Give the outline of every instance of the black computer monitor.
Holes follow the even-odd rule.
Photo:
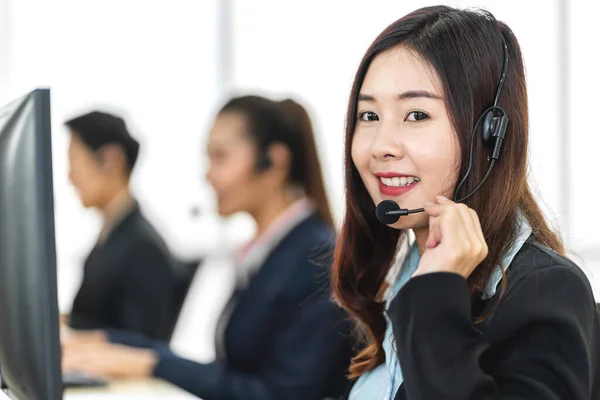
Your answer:
[[[50,95],[49,89],[37,89],[0,109],[0,374],[9,394],[20,400],[62,400],[61,359],[57,289],[51,144]]]

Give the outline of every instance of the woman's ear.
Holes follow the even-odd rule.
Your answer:
[[[277,142],[270,145],[267,154],[271,161],[271,168],[276,170],[285,172],[286,176],[288,174],[291,167],[291,152],[287,145]]]

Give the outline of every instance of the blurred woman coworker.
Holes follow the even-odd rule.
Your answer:
[[[92,345],[88,348],[67,349],[63,362],[65,370],[76,370],[108,376],[156,376],[167,380],[207,400],[218,399],[264,399],[309,400],[342,394],[346,386],[345,372],[350,358],[349,328],[346,314],[329,299],[329,270],[323,267],[324,256],[331,254],[335,238],[332,219],[327,201],[310,120],[303,107],[290,100],[279,103],[256,96],[231,99],[221,110],[213,126],[208,145],[210,167],[207,177],[217,193],[219,211],[223,216],[243,211],[252,215],[257,227],[256,238],[240,253],[238,286],[217,327],[217,360],[210,364],[200,364],[175,356],[165,344],[149,341],[124,332],[105,332],[111,341],[150,349],[141,349],[112,345]]]
[[[101,112],[91,112],[65,122],[71,133],[69,149],[69,178],[75,187],[84,207],[98,209],[103,215],[103,224],[97,243],[85,261],[83,280],[74,301],[68,323],[71,328],[87,330],[111,328],[135,331],[152,338],[163,339],[168,337],[174,319],[172,301],[174,294],[175,277],[171,256],[163,240],[143,215],[129,188],[130,177],[137,160],[140,144],[130,135],[123,118]]]
[[[587,400],[600,398],[600,327],[590,284],[582,271],[564,256],[562,242],[549,228],[527,182],[528,107],[523,61],[517,40],[510,29],[485,11],[466,11],[440,6],[420,9],[389,25],[371,45],[359,67],[350,96],[346,136],[346,216],[336,251],[333,278],[336,297],[358,321],[366,334],[365,347],[352,361],[351,376],[360,377],[350,392],[350,399],[402,399],[421,400],[522,399]],[[399,269],[391,269],[398,246],[408,246],[406,232],[411,229],[416,239]],[[425,209],[399,217],[388,213],[400,206],[408,210]]]

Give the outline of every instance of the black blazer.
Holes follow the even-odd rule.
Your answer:
[[[404,382],[397,393],[396,400],[502,400],[506,399],[549,400],[600,400],[600,324],[589,280],[576,265],[530,238],[516,255],[507,272],[507,290],[500,301],[500,291],[488,302],[470,299],[466,280],[454,273],[436,273],[414,277],[400,291],[390,305],[389,314],[396,340],[396,351],[403,372]],[[492,312],[484,322],[474,325],[471,321],[474,316],[484,316]]]
[[[103,243],[95,246],[85,262],[83,280],[73,304],[69,324],[73,329],[101,329],[112,328],[136,331],[152,338],[164,339],[168,337],[172,318],[175,278],[172,259],[162,238],[140,212],[139,208],[136,204],[133,209],[112,231]]]
[[[111,341],[141,347],[151,347],[157,351],[159,358],[154,374],[206,400],[314,400],[342,395],[348,384],[345,375],[351,358],[350,325],[345,312],[331,301],[329,287],[330,256],[334,243],[334,232],[314,216],[298,224],[276,247],[260,269],[250,280],[248,287],[240,292],[225,331],[224,343],[226,358],[209,364],[199,364],[180,357],[169,350],[167,344],[149,341],[123,332],[108,332]]]

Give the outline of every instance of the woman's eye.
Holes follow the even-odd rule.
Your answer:
[[[421,111],[414,111],[409,113],[406,119],[409,121],[421,121],[426,119],[430,117],[425,113]]]
[[[379,119],[378,115],[376,113],[368,111],[364,112],[361,112],[359,115],[359,119],[362,121],[366,121],[370,122],[371,121],[378,121]]]

